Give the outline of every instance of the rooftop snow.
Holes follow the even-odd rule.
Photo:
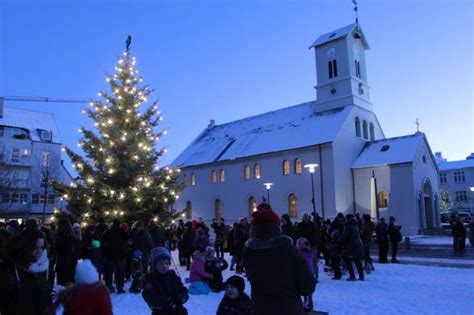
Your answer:
[[[317,39],[309,48],[317,47],[336,40],[340,38],[344,38],[348,35],[352,33],[358,25],[357,26],[357,22],[352,24],[348,25],[339,29],[330,32],[320,36]],[[366,49],[370,49],[368,43],[363,34],[362,30],[359,24],[359,33],[361,34],[362,40]]]
[[[220,125],[205,129],[173,162],[172,165],[184,167],[240,158],[261,154],[309,146],[333,141],[351,110],[351,106],[314,114],[315,102],[308,102],[255,116]]]
[[[438,164],[439,170],[442,171],[452,170],[459,169],[470,168],[474,168],[474,159],[465,159],[467,160],[451,161],[446,161],[439,163]]]
[[[420,145],[424,140],[424,135],[421,133],[417,133],[413,135],[385,139],[367,143],[359,156],[354,162],[352,166],[353,169],[364,168],[384,165],[388,165],[412,162],[415,159],[416,153]],[[382,152],[382,148],[387,149]]]
[[[61,141],[54,116],[50,113],[44,112],[34,111],[23,109],[8,107],[5,106],[3,112],[3,117],[0,117],[0,125],[21,128],[29,130],[32,141],[41,141],[37,129],[52,131],[52,143],[61,143]]]

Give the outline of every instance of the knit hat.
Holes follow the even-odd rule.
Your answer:
[[[164,247],[155,247],[157,248],[153,248],[151,253],[152,257],[152,262],[154,267],[156,265],[158,261],[162,260],[166,260],[171,261],[171,255],[169,251]]]
[[[306,249],[311,247],[310,243],[305,237],[301,237],[297,239],[296,243],[296,247],[299,249]]]
[[[273,211],[271,207],[268,203],[262,202],[263,203],[259,204],[256,211],[252,213],[252,223],[255,225],[267,223],[274,223],[278,225],[282,224],[281,223],[279,216],[274,212]]]
[[[229,277],[224,284],[226,285],[228,284],[234,286],[239,292],[240,293],[244,292],[245,286],[245,282],[243,278],[237,275],[232,275],[234,276]]]
[[[99,277],[98,273],[96,269],[89,259],[85,259],[83,260],[79,260],[76,267],[75,274],[75,283],[79,285],[88,285],[96,283],[99,281]]]
[[[98,240],[93,240],[91,244],[92,247],[95,248],[100,248],[100,241]]]

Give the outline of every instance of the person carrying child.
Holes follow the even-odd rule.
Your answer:
[[[213,279],[208,280],[209,288],[214,292],[219,292],[224,290],[223,278],[222,273],[229,266],[225,259],[216,256],[216,251],[210,246],[206,248],[205,259],[206,260],[205,265],[205,271],[213,275]]]
[[[220,303],[217,311],[216,315],[250,315],[251,301],[249,296],[244,292],[245,286],[245,282],[243,278],[237,275],[229,277],[225,283],[225,294]]]
[[[171,254],[165,247],[158,247],[153,249],[151,254],[152,260],[151,272],[145,277],[145,281],[143,287],[142,296],[145,301],[152,311],[152,315],[188,315],[187,309],[183,306],[189,298],[188,291],[174,271],[169,269],[171,262]]]

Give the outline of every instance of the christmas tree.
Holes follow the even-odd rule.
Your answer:
[[[168,209],[179,196],[179,188],[176,183],[177,175],[181,170],[174,168],[158,168],[158,159],[167,151],[166,147],[156,151],[155,145],[167,132],[166,130],[154,131],[163,118],[156,101],[144,106],[153,90],[142,84],[143,80],[134,68],[136,60],[129,50],[131,37],[128,37],[126,51],[118,59],[114,76],[107,76],[106,80],[110,85],[111,95],[104,92],[97,93],[101,100],[95,100],[90,103],[91,107],[83,110],[95,123],[95,132],[80,126],[79,132],[83,133],[78,145],[85,152],[85,158],[78,154],[68,147],[64,148],[79,176],[69,187],[56,183],[57,189],[63,193],[63,197],[68,203],[68,212],[84,226],[101,218],[118,218],[128,221],[154,219],[165,223],[175,215]]]

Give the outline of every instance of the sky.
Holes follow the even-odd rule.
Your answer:
[[[109,91],[105,76],[114,72],[116,58],[123,52],[127,35],[133,36],[131,50],[137,59],[137,67],[144,79],[155,91],[151,98],[157,99],[164,116],[160,128],[168,128],[168,135],[158,142],[157,147],[170,146],[159,164],[166,165],[179,155],[213,119],[220,124],[305,102],[315,99],[316,78],[314,52],[308,48],[318,36],[355,22],[352,0],[246,0],[90,1],[1,0],[0,5],[0,96],[35,96],[80,99],[97,99],[97,91]],[[386,137],[407,135],[416,132],[415,119],[420,120],[420,130],[426,134],[433,152],[442,151],[447,160],[461,160],[474,151],[474,102],[473,98],[474,2],[470,0],[359,0],[359,21],[370,45],[366,54],[368,82],[371,87],[371,100]],[[80,136],[77,130],[81,125],[91,129],[93,122],[80,112],[87,104],[6,102],[7,106],[50,112],[55,116],[63,143],[75,149]]]

